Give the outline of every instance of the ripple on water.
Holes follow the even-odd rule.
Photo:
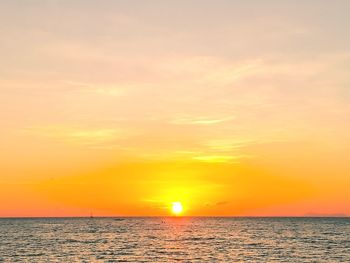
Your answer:
[[[310,218],[182,218],[178,219],[140,218],[103,218],[85,219],[0,219],[0,261],[9,262],[114,262],[118,261],[131,262],[213,261],[228,262],[236,261],[255,262],[350,262],[350,221],[346,218],[330,218],[326,219]]]

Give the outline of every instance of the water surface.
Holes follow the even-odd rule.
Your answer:
[[[327,262],[350,262],[350,220],[346,218],[44,218],[34,218],[32,219],[0,219],[0,262]]]

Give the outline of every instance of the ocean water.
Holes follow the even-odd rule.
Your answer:
[[[350,262],[350,219],[346,218],[51,218],[41,219],[0,219],[0,262]]]

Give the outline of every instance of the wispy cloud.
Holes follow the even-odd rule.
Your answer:
[[[122,84],[108,84],[94,83],[90,83],[71,81],[63,81],[64,83],[76,88],[72,90],[75,91],[89,93],[93,93],[101,95],[116,96],[122,96],[126,91],[130,89],[130,85]]]
[[[257,141],[240,139],[212,139],[214,140],[210,140],[204,144],[210,148],[210,149],[215,150],[221,151],[236,150],[247,146],[252,144],[257,143]]]
[[[26,128],[22,130],[25,133],[34,135],[48,138],[69,143],[90,144],[98,143],[115,140],[120,137],[120,131],[116,129],[108,129],[102,128],[104,129],[90,128],[82,128],[62,126],[57,126],[53,125],[51,126],[35,126]]]
[[[170,121],[171,124],[184,125],[209,125],[218,124],[230,121],[236,118],[232,117],[215,118],[205,117],[179,117],[181,118],[176,118]]]
[[[214,82],[217,84],[229,84],[242,79],[250,76],[255,75],[262,71],[263,67],[263,60],[257,58],[257,60],[245,62],[243,61],[239,64],[234,64],[230,62],[221,61],[219,66],[216,70],[208,72],[204,79],[207,82]]]
[[[241,156],[227,155],[202,155],[200,156],[196,156],[192,159],[199,161],[211,163],[234,163],[239,161],[240,158],[241,160]]]

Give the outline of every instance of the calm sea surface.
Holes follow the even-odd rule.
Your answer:
[[[172,262],[176,261],[183,262],[350,262],[350,219],[346,218],[90,218],[50,218],[46,219],[0,219],[0,262]]]

